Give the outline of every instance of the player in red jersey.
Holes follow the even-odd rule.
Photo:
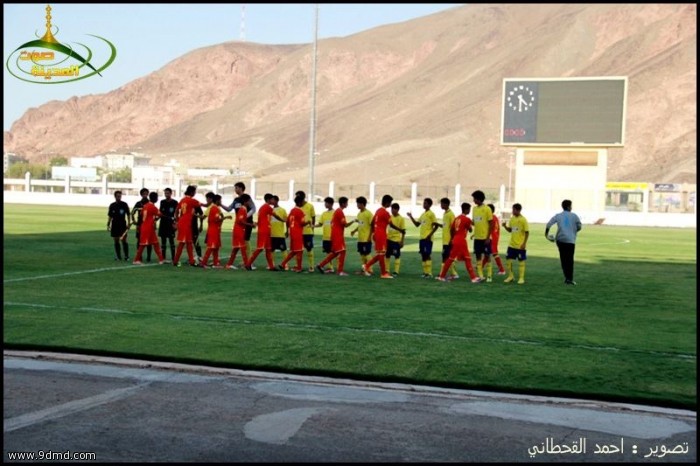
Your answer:
[[[142,254],[144,249],[148,246],[153,246],[158,257],[160,265],[164,263],[164,258],[161,251],[155,225],[156,220],[161,217],[159,209],[155,204],[158,200],[158,196],[157,192],[150,192],[146,201],[142,204],[141,211],[141,220],[139,240],[139,246],[133,264],[138,265],[142,265]]]
[[[174,266],[178,266],[180,257],[185,246],[187,251],[188,259],[190,265],[195,266],[194,252],[193,249],[192,222],[194,217],[195,208],[200,207],[202,204],[197,200],[193,198],[196,193],[196,186],[190,185],[186,188],[185,195],[178,204],[175,215],[177,223],[177,240],[178,244],[173,263]]]
[[[371,223],[371,230],[373,235],[375,250],[375,256],[365,265],[363,265],[362,270],[365,275],[371,275],[369,270],[375,262],[379,262],[381,275],[380,278],[385,279],[392,279],[394,278],[386,269],[387,233],[387,228],[391,220],[391,215],[387,209],[389,209],[393,200],[391,195],[386,194],[382,197],[381,206],[375,213]]]
[[[302,272],[302,256],[304,248],[303,228],[309,223],[305,219],[305,212],[300,208],[304,205],[305,199],[303,196],[297,195],[294,200],[295,206],[289,213],[287,219],[287,230],[290,241],[290,252],[280,265],[278,265],[278,270],[287,270],[287,264],[295,257],[297,266],[292,270],[298,273]]]
[[[339,198],[339,207],[334,211],[331,223],[331,251],[322,262],[315,267],[321,273],[326,273],[325,266],[337,257],[338,261],[337,274],[340,276],[347,276],[348,274],[344,272],[344,265],[346,254],[346,247],[344,235],[344,231],[347,226],[351,225],[355,221],[347,222],[343,211],[348,205],[348,198],[343,196]],[[330,203],[332,206],[332,198],[328,198],[331,199]]]
[[[253,270],[253,265],[259,254],[264,250],[268,268],[268,270],[275,270],[272,251],[271,238],[271,219],[273,217],[281,221],[284,221],[272,211],[275,210],[271,204],[273,196],[270,192],[264,195],[264,203],[258,211],[257,234],[257,247],[245,265],[246,270]]]
[[[471,210],[471,205],[465,202],[461,204],[462,214],[455,218],[450,228],[452,234],[450,255],[443,264],[442,268],[437,280],[446,281],[445,277],[448,271],[455,260],[463,260],[472,282],[477,283],[480,281],[473,268],[467,242],[467,234],[472,231],[472,220],[467,216]]]
[[[482,268],[486,266],[490,261],[490,257],[493,257],[499,270],[496,275],[505,275],[506,272],[501,259],[498,253],[498,245],[500,237],[500,224],[499,220],[495,214],[495,208],[494,204],[488,204],[488,206],[494,214],[493,217],[493,227],[491,233],[491,255],[489,256],[485,255],[482,261]]]
[[[246,229],[254,224],[248,221],[248,211],[252,202],[251,197],[247,194],[244,193],[239,197],[241,205],[236,211],[234,223],[232,231],[232,250],[228,261],[225,267],[227,269],[238,269],[234,265],[235,258],[239,250],[241,251],[244,266],[248,262],[248,258],[246,246]]]
[[[207,268],[207,264],[210,256],[214,257],[213,258],[212,268],[221,268],[219,253],[221,246],[221,232],[222,224],[225,219],[233,218],[229,215],[224,216],[222,211],[221,204],[222,199],[221,195],[215,194],[212,198],[212,204],[208,210],[208,212],[205,216],[207,219],[206,250],[201,262],[202,268]]]

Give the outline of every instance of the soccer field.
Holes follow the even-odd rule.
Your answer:
[[[493,283],[471,284],[461,263],[457,266],[462,279],[446,283],[421,278],[417,229],[410,226],[402,256],[401,275],[392,281],[352,274],[360,268],[355,239],[348,237],[347,277],[314,273],[269,272],[264,270],[264,256],[257,259],[258,270],[252,272],[152,265],[138,266],[113,261],[113,242],[105,228],[107,208],[37,206],[4,204],[4,348],[38,349],[186,362],[227,367],[525,393],[623,401],[696,409],[696,230],[583,225],[576,247],[576,287],[564,286],[556,247],[543,237],[544,225],[531,225],[526,285],[506,284],[496,275]],[[230,221],[222,234],[224,261],[230,251]],[[440,241],[435,242],[432,273],[437,274],[440,262]],[[316,264],[324,257],[318,228],[315,252]],[[510,234],[502,230],[500,249],[503,258]],[[136,254],[133,232],[129,236],[131,258]]]

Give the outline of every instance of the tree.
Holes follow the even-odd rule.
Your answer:
[[[58,157],[54,157],[50,160],[49,165],[50,167],[57,166],[68,166],[69,162],[67,158],[63,156],[56,156]]]
[[[46,179],[50,178],[50,174],[51,172],[49,168],[43,165],[33,164],[22,162],[11,165],[8,169],[6,177],[11,178],[24,178],[26,173],[29,172],[32,179]]]
[[[132,171],[130,167],[126,167],[122,169],[111,173],[111,180],[115,182],[121,182],[132,183]]]

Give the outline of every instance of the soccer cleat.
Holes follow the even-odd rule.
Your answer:
[[[455,280],[460,278],[460,276],[456,274],[457,275],[453,275],[448,278],[451,280]]]
[[[498,270],[497,275],[506,275],[506,271],[505,270],[503,271],[499,271]]]
[[[433,276],[432,274],[425,274],[425,272],[422,276],[422,278],[430,279],[434,277]]]
[[[124,258],[124,260],[125,262],[129,262],[129,257],[128,256]]]
[[[517,283],[520,284],[524,284],[525,282],[526,281],[522,278],[520,278]]]
[[[345,272],[338,272],[337,275],[340,276],[347,276],[349,275]]]
[[[397,272],[392,272],[392,274],[395,278],[396,277],[400,274]]]
[[[488,283],[491,283],[492,281],[492,277],[487,277],[485,281]]]
[[[234,265],[228,265],[228,263],[225,267],[225,269],[230,270],[237,270],[237,267]]]
[[[576,282],[572,280],[566,280],[565,283],[567,285],[576,285]]]
[[[210,267],[208,266],[207,265],[202,263],[201,265],[200,263],[200,267],[203,269],[207,269]]]
[[[279,264],[278,263],[277,268],[280,271],[285,271],[289,269],[287,267],[282,265],[283,264]]]
[[[308,270],[308,272],[314,272],[315,270],[315,268],[313,267],[309,267]]]
[[[315,269],[320,273],[323,274],[327,273],[326,272],[320,265],[317,265]]]
[[[443,282],[447,282],[447,279],[439,276],[435,278],[437,280]]]
[[[372,275],[370,271],[367,269],[365,265],[362,265],[361,268],[362,274],[366,276],[370,276]]]
[[[121,258],[115,257],[114,256],[114,261],[121,261]]]
[[[160,262],[159,260],[159,265],[162,265],[166,263],[166,261],[162,260]]]
[[[476,277],[470,280],[472,281],[470,282],[475,283],[479,283],[483,280],[480,279],[482,278]]]
[[[246,265],[244,268],[245,270],[250,271],[254,270],[252,266]]]
[[[292,268],[291,270],[296,273],[301,273],[305,271],[301,268]]]
[[[249,270],[256,270],[256,267],[253,265],[251,265]]]
[[[504,283],[509,283],[514,281],[514,276],[508,276],[504,281]]]
[[[131,264],[136,265],[143,265],[142,261],[133,261],[133,263]]]
[[[380,275],[381,280],[382,279],[391,279],[395,278],[390,274],[388,273],[384,273]]]

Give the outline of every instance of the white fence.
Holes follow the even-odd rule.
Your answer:
[[[145,186],[160,193],[166,186],[149,187],[144,185],[143,179],[140,183],[126,183],[108,182],[106,175],[100,182],[90,182],[74,181],[67,177],[64,181],[31,179],[28,174],[24,179],[4,179],[3,203],[102,207],[106,210],[110,203],[114,201],[113,192],[119,189],[124,192],[123,200],[131,206],[140,199],[138,191]],[[696,213],[673,213],[606,211],[587,212],[574,210],[585,224],[602,223],[606,225],[622,225],[631,226],[696,228]],[[401,205],[401,214],[405,216],[408,211],[417,216],[422,210],[422,198],[418,198],[419,186],[414,182],[410,189],[410,198],[394,200]],[[546,223],[553,215],[561,210],[558,201],[547,210],[531,210],[523,205],[523,213],[530,223]],[[452,211],[459,212],[460,202],[473,202],[470,196],[471,190],[463,190],[459,184],[447,195],[451,200]],[[293,205],[294,192],[299,189],[306,190],[306,185],[297,186],[294,180],[290,180],[286,186],[286,192],[273,193],[280,197],[280,204],[289,210]],[[326,189],[316,188],[314,205],[318,216],[324,209],[322,199],[327,196],[336,197],[335,182],[330,182]],[[506,204],[506,189],[502,185],[498,190],[497,198],[487,198],[487,202],[493,203],[501,216],[506,217],[510,215],[510,206]],[[377,193],[375,183],[369,183],[366,187],[366,192],[360,193],[368,199],[368,209],[375,211],[384,192]],[[220,184],[215,178],[211,184],[198,186],[197,198],[204,201],[204,192],[229,192],[232,186]],[[256,192],[257,184],[255,179],[248,181],[247,191],[255,200],[258,207],[262,202],[262,193]],[[172,187],[174,199],[178,199],[183,195],[186,185],[180,178]],[[345,215],[354,216],[359,212],[353,199],[351,199]],[[439,199],[433,199],[434,203],[432,209],[438,218],[442,218],[442,210],[439,204]],[[223,199],[224,204],[231,202],[234,196],[229,199]]]

